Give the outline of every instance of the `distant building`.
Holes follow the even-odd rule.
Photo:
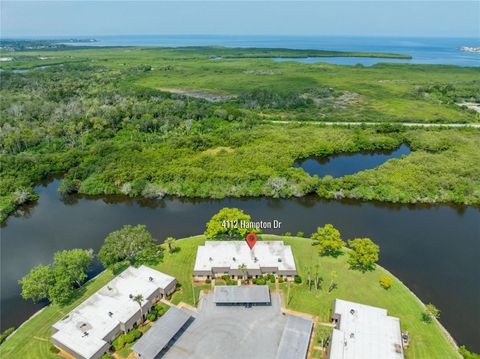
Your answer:
[[[132,299],[137,295],[143,295],[142,309],[144,317],[154,304],[162,298],[174,292],[176,285],[175,278],[143,265],[138,268],[130,267],[69,313],[59,321],[53,325],[54,333],[51,338],[52,343],[60,349],[77,358],[88,359],[94,359],[101,358],[104,353],[108,351],[112,341],[121,334],[129,331],[141,322],[141,313],[139,304]]]
[[[201,280],[227,274],[235,278],[241,279],[258,277],[264,274],[271,273],[289,278],[293,278],[297,273],[294,259],[291,247],[285,244],[281,241],[257,241],[256,245],[251,250],[245,241],[207,241],[204,246],[199,246],[198,249],[193,274],[195,278]]]
[[[334,305],[332,317],[337,326],[333,331],[329,346],[329,359],[403,359],[404,355],[401,335],[400,322],[399,318],[388,316],[386,309],[379,308],[347,301],[336,299]]]

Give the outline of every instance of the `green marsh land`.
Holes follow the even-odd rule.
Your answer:
[[[0,181],[0,213],[3,220],[20,204],[35,200],[33,185],[48,176],[61,175],[65,177],[61,189],[64,193],[105,194],[120,194],[158,198],[168,194],[187,197],[266,196],[279,197],[302,196],[313,193],[326,198],[348,198],[404,203],[452,203],[474,205],[480,204],[480,132],[473,128],[404,128],[400,123],[479,123],[479,113],[458,105],[463,102],[479,102],[480,68],[435,65],[379,64],[371,67],[275,62],[265,57],[325,56],[329,54],[281,49],[171,48],[145,48],[127,47],[0,53],[15,59],[1,64],[0,142],[2,174]],[[292,164],[296,159],[345,152],[388,150],[396,148],[404,142],[413,150],[411,154],[403,158],[391,160],[377,168],[341,178],[314,178]],[[317,125],[308,125],[308,121],[343,122],[378,122],[378,126],[325,127]],[[286,120],[300,121],[300,124],[269,123]],[[375,56],[397,56],[393,54],[369,54]],[[21,73],[10,69],[28,69]]]

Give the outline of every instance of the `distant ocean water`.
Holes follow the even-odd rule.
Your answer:
[[[480,66],[480,54],[465,52],[459,49],[464,46],[480,47],[480,38],[433,38],[411,37],[353,37],[321,36],[268,36],[198,35],[124,35],[120,36],[93,36],[98,42],[88,44],[94,46],[165,46],[169,47],[192,46],[260,47],[299,49],[311,49],[341,51],[383,52],[405,54],[412,56],[412,60],[359,58],[318,58],[296,59],[294,60],[309,63],[320,61],[340,64],[353,65],[360,63],[366,66],[381,62],[409,63],[420,64],[440,64],[464,66]],[[286,59],[277,59],[282,62]]]

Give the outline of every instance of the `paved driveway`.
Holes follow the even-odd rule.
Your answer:
[[[286,321],[286,317],[281,314],[280,297],[272,293],[272,306],[255,306],[248,308],[241,306],[216,306],[213,302],[213,295],[209,294],[201,298],[200,311],[192,314],[195,318],[188,328],[182,333],[163,357],[167,359],[193,358],[212,359],[274,359],[277,351]]]

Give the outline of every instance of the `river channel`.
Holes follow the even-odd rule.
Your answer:
[[[282,221],[282,228],[271,233],[304,231],[308,235],[319,226],[330,223],[339,228],[344,238],[369,237],[381,246],[380,263],[399,278],[426,303],[433,302],[441,311],[441,322],[459,342],[479,352],[478,327],[480,320],[480,285],[478,280],[480,271],[480,210],[474,207],[389,205],[370,202],[328,201],[311,195],[300,199],[275,199],[261,198],[208,200],[182,199],[169,197],[157,201],[136,200],[118,196],[96,197],[75,196],[64,199],[57,192],[59,179],[35,187],[40,197],[37,203],[21,208],[19,212],[6,220],[1,231],[1,325],[3,329],[13,325],[18,326],[45,303],[34,304],[21,298],[17,281],[34,266],[50,262],[54,251],[73,248],[92,248],[97,251],[108,233],[126,224],[145,224],[157,240],[162,241],[169,235],[179,238],[202,233],[209,218],[222,207],[238,207],[251,214],[253,220]],[[101,268],[97,265],[92,270],[91,275],[99,272]]]

